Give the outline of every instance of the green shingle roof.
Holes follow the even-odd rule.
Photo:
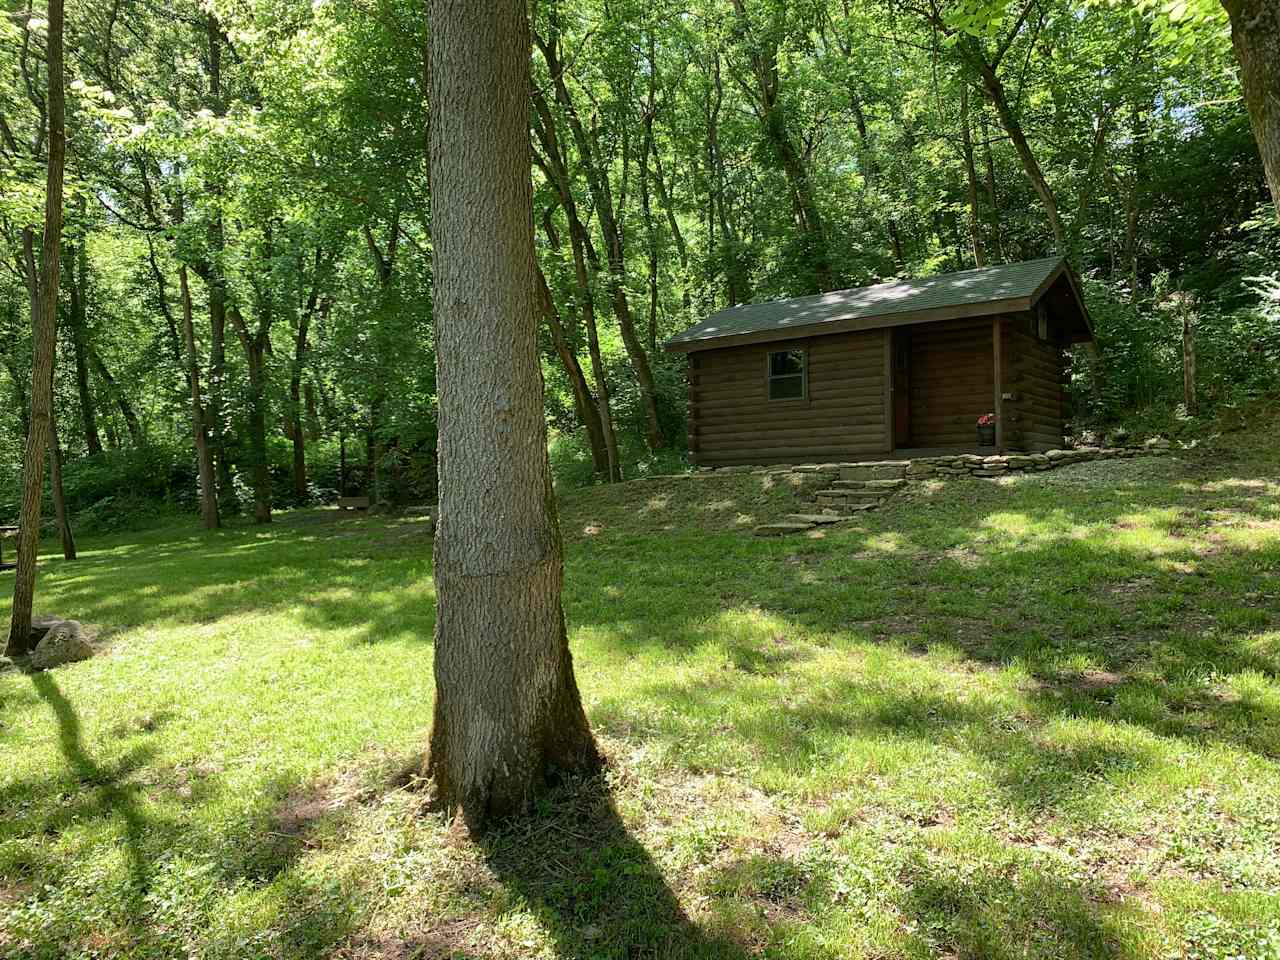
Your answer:
[[[722,310],[668,341],[668,348],[683,350],[699,348],[705,342],[756,334],[805,335],[822,332],[822,326],[840,321],[865,320],[855,326],[863,330],[892,324],[896,315],[948,311],[957,308],[1024,300],[1028,310],[1037,296],[1044,293],[1052,276],[1064,265],[1063,257],[1049,258],[974,269],[911,280],[898,280],[870,286],[784,300],[741,305]],[[841,323],[841,329],[849,329],[849,324]],[[770,336],[751,339],[775,339]]]

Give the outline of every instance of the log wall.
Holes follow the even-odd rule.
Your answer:
[[[890,447],[886,414],[887,331],[875,330],[690,353],[689,388],[689,444],[692,461],[711,466],[850,460],[887,452]],[[799,400],[768,400],[767,362],[769,352],[784,349],[807,350],[807,396]]]
[[[990,316],[973,320],[961,320],[919,325],[912,328],[910,401],[911,447],[972,447],[975,443],[977,417],[994,412],[993,322]]]
[[[700,351],[689,354],[689,448],[692,462],[708,466],[849,461],[892,452],[892,328]],[[978,416],[996,411],[992,316],[915,325],[911,329],[910,447],[973,448]],[[1038,338],[1034,314],[1014,314],[1001,317],[1002,375],[1004,441],[1006,450],[1036,452],[1061,447],[1063,431],[1064,344],[1054,328],[1046,341]],[[802,349],[807,352],[807,396],[800,400],[768,400],[767,357],[772,350]]]
[[[1029,313],[1008,318],[1003,325],[1003,344],[1009,367],[1004,391],[1013,395],[1013,399],[1005,401],[1006,445],[1011,449],[1039,452],[1062,447],[1064,428],[1065,346],[1051,324],[1048,339],[1040,340],[1036,330],[1037,318]]]

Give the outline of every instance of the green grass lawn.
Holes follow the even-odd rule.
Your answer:
[[[795,509],[790,493],[758,475],[660,480],[571,492],[561,499],[567,554],[566,608],[583,698],[611,764],[603,780],[566,785],[525,819],[474,847],[424,811],[413,773],[431,719],[433,595],[429,538],[424,523],[297,512],[265,531],[239,526],[209,536],[187,527],[85,542],[81,561],[45,560],[36,611],[74,617],[102,627],[103,655],[47,674],[0,673],[0,957],[767,957],[808,958],[1280,957],[1280,447],[1275,424],[1201,455],[1088,464],[1000,483],[967,480],[929,486],[821,537],[756,540],[749,527]]]

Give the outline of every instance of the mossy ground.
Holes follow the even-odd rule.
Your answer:
[[[566,610],[584,701],[611,763],[606,778],[567,785],[479,846],[459,841],[424,809],[411,776],[431,718],[432,547],[423,522],[297,512],[266,530],[240,526],[209,535],[185,527],[84,542],[80,562],[44,561],[37,610],[101,625],[106,651],[92,661],[44,674],[0,673],[0,956],[29,957],[1108,957],[1280,957],[1280,450],[1275,422],[1177,458],[1083,465],[1007,481],[933,484],[820,536],[760,541],[749,527],[795,510],[791,495],[758,475],[650,481],[568,492],[561,498],[567,555]]]

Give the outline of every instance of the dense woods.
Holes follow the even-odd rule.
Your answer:
[[[1084,278],[1100,350],[1076,357],[1070,401],[1076,429],[1106,429],[1142,416],[1165,430],[1274,387],[1280,350],[1280,233],[1268,188],[1277,171],[1275,10],[1259,2],[1118,4],[1077,0],[940,3],[929,0],[689,0],[537,0],[531,7],[529,130],[541,356],[554,469],[564,483],[615,480],[674,465],[684,445],[684,359],[663,352],[663,339],[725,305],[1066,252]],[[430,226],[428,14],[420,0],[251,0],[157,6],[128,0],[69,0],[66,10],[66,223],[40,246],[49,161],[57,149],[53,10],[10,2],[0,29],[0,161],[5,167],[0,223],[0,522],[18,518],[23,455],[50,450],[73,526],[102,530],[173,508],[199,515],[209,528],[236,514],[269,523],[274,508],[356,492],[392,504],[435,499],[438,431]],[[42,408],[44,313],[31,311],[38,291],[57,289],[50,445]],[[1183,329],[1195,330],[1195,410],[1184,407]],[[61,254],[61,285],[45,285]]]

